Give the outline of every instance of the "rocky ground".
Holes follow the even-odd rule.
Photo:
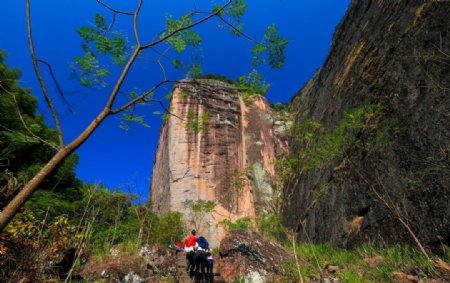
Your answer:
[[[296,261],[293,253],[287,250],[282,246],[261,236],[260,234],[238,231],[227,234],[221,242],[219,252],[214,257],[214,282],[241,282],[252,283],[275,282],[300,282],[299,271],[303,270],[302,278],[304,282],[338,283],[343,282],[366,282],[361,274],[351,278],[347,277],[349,266],[353,264],[344,260],[339,265],[322,261],[321,254],[317,255],[316,261],[309,259],[300,252]],[[123,245],[118,245],[110,250],[110,254],[101,259],[92,257],[82,268],[78,275],[84,280],[91,282],[102,280],[109,282],[139,283],[150,282],[171,282],[186,283],[195,282],[186,271],[185,257],[183,253],[175,254],[173,249],[144,245],[137,254],[125,252]],[[438,279],[425,279],[413,270],[399,268],[396,272],[389,272],[386,282],[405,283],[440,283],[449,282],[442,269],[439,273]],[[365,255],[360,265],[353,267],[354,272],[358,273],[370,270],[382,269],[388,259],[379,255],[369,256]],[[301,267],[314,266],[314,272],[305,274],[305,270]],[[400,268],[402,263],[398,263]]]

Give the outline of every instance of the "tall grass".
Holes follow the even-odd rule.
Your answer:
[[[379,247],[367,244],[364,244],[353,250],[347,250],[339,248],[331,244],[312,244],[302,243],[297,246],[295,251],[302,260],[301,271],[305,277],[318,277],[325,272],[325,265],[334,265],[340,267],[336,275],[343,282],[391,282],[393,272],[398,271],[419,276],[422,279],[430,278],[436,272],[435,268],[419,250],[407,245],[396,245],[388,247]],[[295,262],[292,260],[285,265],[286,276],[292,280],[296,278],[296,269]],[[383,257],[380,263],[370,265],[364,260],[372,257]]]

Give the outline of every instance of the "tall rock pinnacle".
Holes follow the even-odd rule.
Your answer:
[[[171,114],[161,128],[159,143],[154,163],[151,187],[151,196],[154,211],[160,216],[172,210],[182,212],[189,228],[197,228],[215,247],[223,236],[223,229],[219,222],[225,219],[235,220],[245,216],[254,218],[257,211],[264,209],[272,195],[272,179],[274,175],[275,157],[274,137],[272,129],[273,121],[270,107],[265,99],[259,96],[252,102],[247,105],[233,86],[221,81],[200,79],[202,80],[185,80],[175,86],[170,107]],[[189,205],[208,201],[215,202],[214,210],[208,214],[195,213]]]

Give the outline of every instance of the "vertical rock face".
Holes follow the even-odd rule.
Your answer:
[[[264,209],[271,196],[274,171],[275,154],[271,110],[266,100],[260,97],[248,105],[243,102],[242,98],[232,85],[220,81],[219,80],[188,80],[178,83],[175,87],[170,107],[172,115],[164,122],[161,130],[159,143],[154,164],[151,186],[151,197],[155,213],[160,215],[172,211],[178,211],[183,213],[188,224],[200,230],[199,233],[205,235],[212,245],[217,245],[223,234],[221,227],[217,225],[221,220],[228,219],[234,220],[244,216],[254,217],[256,212]],[[194,214],[185,201],[215,201],[216,205],[213,212],[205,215]]]
[[[342,245],[351,245],[365,239],[377,243],[412,242],[412,238],[400,221],[408,225],[422,243],[437,250],[444,244],[450,245],[450,170],[449,153],[450,129],[449,125],[450,99],[450,3],[446,1],[402,1],[363,0],[352,1],[345,17],[336,30],[331,50],[323,66],[314,77],[293,99],[291,110],[296,113],[295,123],[300,124],[309,120],[318,121],[322,126],[322,131],[331,132],[344,118],[344,111],[369,104],[382,106],[377,120],[397,125],[387,132],[383,146],[369,148],[347,147],[327,166],[309,170],[297,170],[289,179],[284,191],[283,214],[287,224],[306,238],[306,234],[316,242],[332,242]],[[362,141],[380,129],[363,127],[353,132],[356,141]],[[292,156],[301,158],[307,149],[299,145],[297,135],[292,140]],[[370,116],[365,116],[365,125],[373,125]]]

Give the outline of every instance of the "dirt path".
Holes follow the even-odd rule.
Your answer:
[[[179,253],[177,256],[177,263],[179,275],[179,279],[178,283],[191,283],[195,282],[195,280],[190,278],[186,270],[187,265],[186,267],[185,257],[183,253]],[[225,283],[224,279],[220,276],[220,270],[218,270],[218,265],[214,265],[214,274],[215,274],[213,282],[218,283]],[[203,281],[201,282],[205,282],[207,281]]]

